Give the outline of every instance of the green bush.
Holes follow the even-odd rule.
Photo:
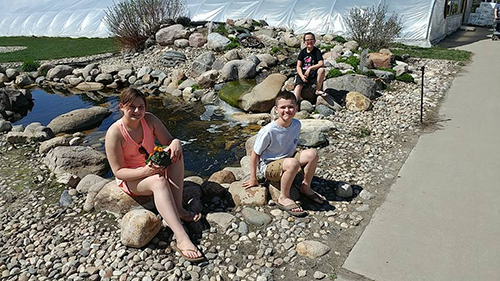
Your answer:
[[[413,76],[409,75],[411,74],[405,73],[399,76],[396,76],[395,79],[403,82],[411,83],[415,83]]]
[[[140,49],[148,38],[156,33],[162,23],[169,19],[173,19],[189,14],[184,0],[125,0],[123,1],[117,1],[105,11],[106,16],[104,20],[112,34],[116,37],[122,48],[129,49]]]
[[[335,45],[327,44],[325,45],[320,45],[319,49],[326,50],[328,53],[334,46]]]
[[[401,17],[394,13],[394,14],[389,17],[386,16],[387,12],[387,6],[380,4],[376,7],[372,6],[369,8],[363,8],[355,7],[350,10],[346,20],[346,26],[349,33],[353,40],[357,41],[360,46],[364,48],[369,48],[377,51],[382,48],[388,46],[401,32],[403,25]]]
[[[348,41],[343,37],[341,36],[336,36],[332,39],[335,41],[340,43],[344,43]]]
[[[394,74],[395,75],[396,75],[396,71],[394,69],[381,67],[379,68],[378,69],[378,70],[390,72]]]
[[[217,27],[214,31],[215,32],[220,34],[224,36],[227,36],[229,34],[224,23],[219,23]]]
[[[199,85],[195,84],[194,83],[191,87],[193,91],[199,90],[202,89]]]
[[[357,57],[353,56],[352,56],[348,58],[344,57],[340,57],[336,59],[336,62],[339,63],[346,63],[350,65],[356,70],[358,68],[360,61]]]
[[[273,46],[270,51],[269,53],[272,55],[273,55],[283,50],[283,47],[279,46]]]
[[[338,69],[331,69],[327,74],[327,79],[332,78],[338,77],[343,75],[343,73]]]
[[[229,38],[231,42],[225,47],[225,50],[229,50],[237,48],[240,48],[241,47],[238,39],[237,38],[233,38],[231,37]]]
[[[35,60],[30,59],[26,59],[28,60],[23,61],[23,63],[21,67],[21,71],[27,72],[36,71],[40,66],[40,62]]]

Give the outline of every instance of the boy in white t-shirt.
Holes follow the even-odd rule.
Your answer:
[[[311,189],[311,183],[317,165],[318,157],[316,150],[312,149],[305,150],[301,152],[296,152],[296,148],[299,137],[301,125],[299,120],[293,118],[297,110],[297,100],[295,95],[291,92],[283,91],[278,94],[275,100],[275,105],[274,109],[278,115],[278,118],[262,128],[259,132],[256,139],[251,157],[251,178],[243,183],[243,187],[248,188],[259,185],[256,175],[256,167],[269,181],[281,181],[280,186],[281,192],[277,204],[279,208],[295,216],[304,216],[308,214],[294,201],[290,197],[290,189],[297,173],[303,169],[304,175],[300,190],[301,193],[317,204],[324,204],[325,198]]]

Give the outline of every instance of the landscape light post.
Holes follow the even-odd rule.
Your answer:
[[[425,66],[422,66],[421,69],[422,73],[421,90],[421,94],[420,111],[420,122],[422,125],[423,121],[423,106],[424,88],[424,78]]]

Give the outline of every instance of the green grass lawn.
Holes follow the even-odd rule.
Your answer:
[[[392,53],[400,56],[404,54],[408,54],[412,57],[422,58],[437,59],[441,59],[459,61],[465,61],[469,60],[472,53],[467,51],[461,50],[451,49],[447,49],[436,46],[429,48],[425,48],[413,46],[403,45],[405,44],[396,43],[390,48]]]
[[[0,62],[20,62],[28,60],[42,60],[84,56],[112,52],[118,52],[119,48],[114,38],[79,38],[57,37],[0,37],[0,46],[26,46],[28,49],[6,53],[0,53]]]

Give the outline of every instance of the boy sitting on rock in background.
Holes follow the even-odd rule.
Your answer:
[[[241,186],[248,188],[259,185],[255,171],[257,166],[266,179],[272,181],[280,181],[280,186],[281,192],[277,204],[279,208],[295,216],[304,216],[308,214],[296,203],[290,197],[290,190],[295,176],[303,169],[304,175],[302,183],[299,191],[306,196],[316,204],[324,204],[325,198],[311,189],[311,183],[317,165],[318,157],[316,150],[310,149],[300,152],[296,152],[296,148],[299,137],[301,126],[300,120],[294,119],[297,109],[297,100],[294,94],[288,91],[284,91],[279,93],[275,99],[275,105],[274,109],[278,116],[278,118],[262,128],[259,132],[256,139],[251,157],[251,174],[250,179],[244,182]]]

